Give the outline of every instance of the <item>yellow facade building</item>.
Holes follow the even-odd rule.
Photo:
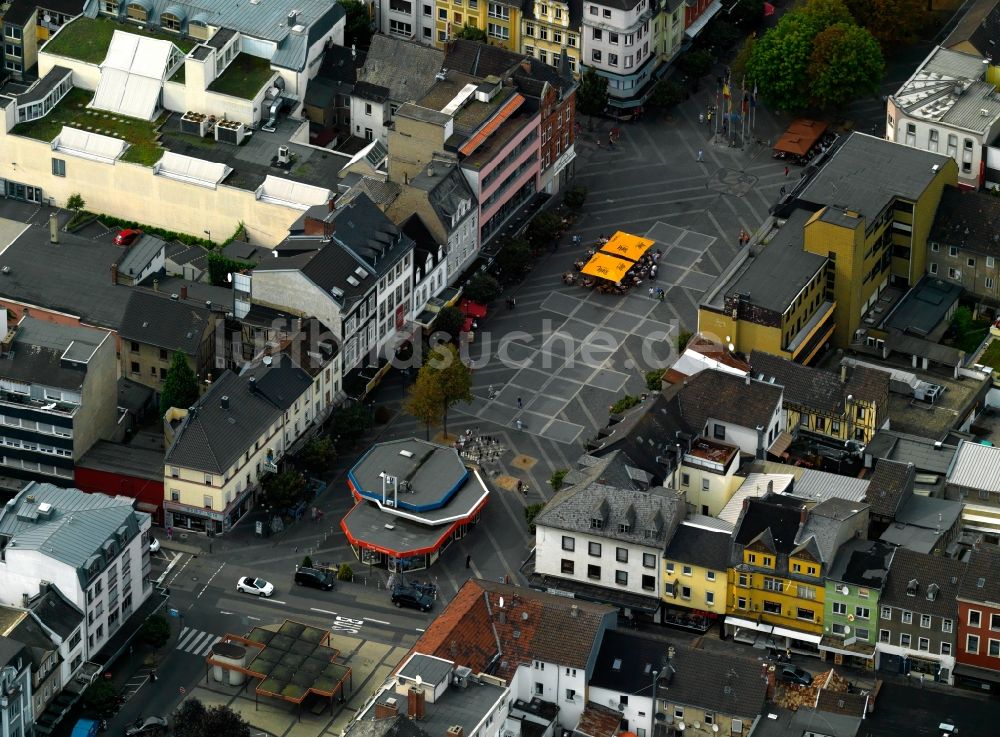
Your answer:
[[[558,1],[535,0],[525,4],[520,41],[520,52],[528,56],[532,56],[545,63],[558,67],[565,55],[569,70],[575,74],[579,74],[581,61],[581,19],[579,15],[582,5]]]
[[[740,450],[737,446],[702,437],[693,441],[689,450],[683,454],[675,483],[684,494],[688,514],[700,514],[714,517],[723,509],[743,480],[737,475],[740,465]]]
[[[662,578],[664,585],[662,594],[665,621],[708,625],[709,620],[726,614],[727,590],[727,571],[731,548],[731,533],[730,526],[715,519],[697,515],[681,523],[664,552]]]
[[[957,165],[951,158],[855,132],[795,197],[791,204],[778,211],[780,228],[762,236],[737,263],[727,278],[708,291],[699,306],[699,329],[731,342],[741,351],[758,349],[808,365],[826,345],[847,348],[888,285],[910,288],[925,274],[927,241],[944,186],[957,182]]]
[[[443,48],[447,40],[455,36],[467,25],[485,31],[487,36],[487,42],[517,52],[521,47],[521,29],[522,15],[521,4],[515,1],[477,0],[436,0],[435,13],[435,45],[439,48]]]
[[[810,509],[804,499],[772,494],[760,498],[747,499],[735,529],[733,550],[728,573],[727,630],[736,637],[753,640],[762,633],[780,646],[816,651],[822,636],[825,578],[841,544],[867,531],[869,507],[836,497],[827,500]]]

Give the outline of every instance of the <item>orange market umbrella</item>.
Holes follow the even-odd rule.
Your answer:
[[[602,252],[613,254],[618,257],[636,261],[653,245],[654,241],[649,239],[618,231],[611,238],[601,249]]]
[[[633,265],[633,263],[604,253],[597,253],[584,267],[581,273],[616,282],[620,282]]]

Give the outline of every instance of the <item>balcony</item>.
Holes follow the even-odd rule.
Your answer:
[[[67,403],[48,400],[36,400],[29,396],[8,391],[0,390],[0,405],[6,405],[23,407],[47,413],[71,417],[75,415],[80,406]]]

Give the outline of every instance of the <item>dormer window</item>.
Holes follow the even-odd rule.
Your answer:
[[[591,519],[591,528],[594,529],[599,529],[597,530],[603,529],[603,520],[599,518],[595,517]]]
[[[629,524],[625,523],[624,524],[620,524],[618,530],[620,534],[629,534],[631,529]]]
[[[907,595],[912,597],[917,595],[919,585],[917,579],[911,579],[907,585],[906,591]]]

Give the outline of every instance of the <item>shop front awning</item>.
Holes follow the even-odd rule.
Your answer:
[[[827,129],[828,123],[807,119],[798,119],[793,121],[774,145],[774,150],[801,156],[805,155],[816,143]]]
[[[952,672],[957,676],[993,682],[1000,683],[1000,671],[993,670],[962,664],[956,664]]]
[[[826,636],[821,639],[818,648],[822,651],[831,652],[843,655],[859,657],[871,660],[874,658],[875,650],[874,646],[866,642],[859,642],[857,641],[847,644],[845,640],[838,637]]]
[[[817,645],[821,642],[822,638],[820,635],[812,634],[776,626],[773,629],[773,634],[779,636],[783,636]]]
[[[726,625],[762,632],[766,634],[771,634],[774,630],[773,626],[765,623],[729,616],[725,620]]]
[[[689,39],[695,39],[713,17],[721,10],[722,6],[721,0],[714,0],[692,24],[686,29],[685,34]]]
[[[634,264],[629,261],[604,253],[596,253],[582,269],[583,274],[605,279],[616,283],[620,282]]]
[[[618,257],[632,261],[638,261],[643,254],[654,244],[653,240],[618,231],[608,241],[601,249],[601,252],[611,254]]]

